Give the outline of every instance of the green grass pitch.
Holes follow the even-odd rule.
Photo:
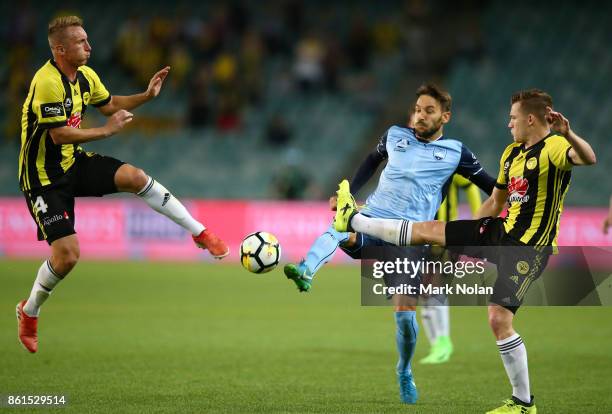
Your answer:
[[[492,336],[487,325],[485,308],[451,308],[451,326],[456,352],[450,363],[440,366],[413,366],[421,398],[416,407],[399,404],[394,368],[396,358],[392,309],[388,307],[360,307],[358,267],[330,266],[320,271],[311,294],[301,294],[285,279],[280,268],[261,276],[248,274],[237,265],[132,262],[116,263],[82,262],[50,298],[41,314],[39,354],[30,355],[17,343],[14,310],[16,302],[28,295],[39,261],[0,261],[0,394],[67,394],[70,404],[57,413],[97,413],[120,412],[155,413],[250,412],[273,413],[479,413],[495,407],[510,394],[510,388]],[[516,326],[528,346],[531,378],[539,413],[612,413],[612,308],[526,308],[519,311]],[[415,358],[422,358],[429,347],[422,331]],[[0,409],[9,412],[43,412],[39,409]]]

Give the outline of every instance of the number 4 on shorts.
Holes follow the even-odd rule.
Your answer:
[[[38,196],[35,201],[33,208],[35,214],[38,214],[38,212],[46,213],[48,208],[48,206],[44,201],[42,197],[43,196]]]

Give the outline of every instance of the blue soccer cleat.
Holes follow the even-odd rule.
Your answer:
[[[398,380],[400,392],[400,399],[402,403],[411,404],[416,404],[418,397],[418,392],[411,373],[407,374],[398,374]]]

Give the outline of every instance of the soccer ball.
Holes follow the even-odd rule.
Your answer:
[[[276,237],[269,233],[260,231],[248,235],[244,238],[241,244],[240,249],[241,260],[242,266],[250,272],[259,274],[269,272],[277,266],[280,260],[281,254],[281,248]]]

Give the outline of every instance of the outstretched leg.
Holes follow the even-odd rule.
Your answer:
[[[337,207],[334,223],[334,228],[338,231],[352,231],[366,234],[399,246],[404,246],[430,244],[446,245],[445,228],[447,223],[440,221],[414,222],[406,220],[394,219],[371,218],[357,212],[357,207],[350,190],[348,181],[344,180],[339,184]]]
[[[211,232],[200,222],[194,219],[182,203],[175,197],[161,184],[152,178],[146,175],[144,171],[129,164],[124,164],[115,172],[115,184],[118,190],[122,192],[129,192],[134,193],[141,198],[153,209],[159,213],[164,215],[191,233],[195,243],[198,247],[209,250],[213,257],[220,259],[228,255],[229,251],[225,243]]]
[[[310,248],[304,260],[297,265],[290,263],[284,266],[284,271],[285,275],[296,284],[299,290],[304,292],[308,291],[311,287],[313,277],[323,265],[332,259],[339,245],[350,240],[350,233],[346,232],[338,232],[331,225],[328,230],[316,239]]]

